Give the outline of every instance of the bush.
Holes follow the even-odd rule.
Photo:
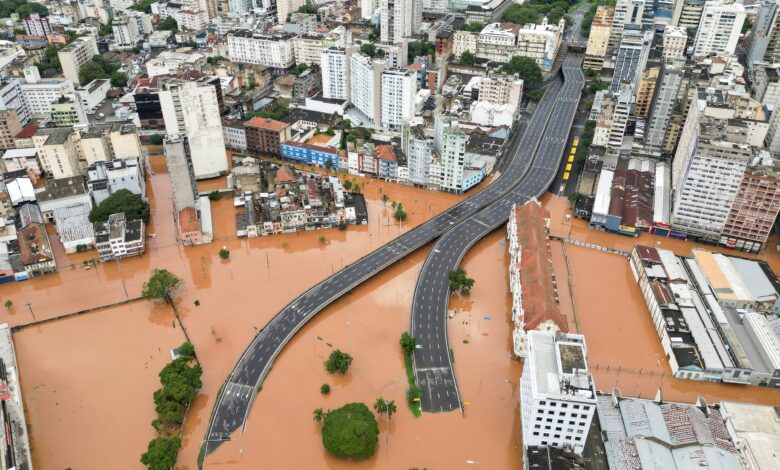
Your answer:
[[[170,470],[175,465],[176,461],[177,453],[181,445],[181,441],[178,437],[174,436],[165,438],[159,437],[149,442],[147,451],[141,457],[141,462],[150,470]]]
[[[379,431],[376,419],[373,414],[364,403],[350,403],[340,408],[330,411],[325,415],[322,430],[322,437],[323,445],[330,454],[341,458],[364,459],[373,456],[378,440]]]
[[[474,279],[468,278],[466,271],[462,268],[458,268],[448,273],[449,289],[454,292],[458,291],[465,294],[469,294],[470,290],[474,283]]]
[[[518,56],[514,56],[511,60],[502,66],[501,71],[508,74],[517,74],[524,82],[526,87],[541,83],[543,79],[542,71],[536,62],[532,58]]]
[[[339,222],[338,227],[339,230],[341,231],[345,231],[347,228],[347,224],[344,222]]]
[[[400,341],[400,345],[405,355],[410,356],[412,355],[415,349],[416,345],[416,339],[408,333],[404,332],[401,336]]]
[[[139,196],[134,194],[126,189],[121,189],[108,197],[100,204],[92,209],[89,215],[90,222],[105,222],[111,214],[124,213],[127,220],[133,220],[140,219],[145,223],[149,222],[150,215],[149,204]]]
[[[208,195],[209,200],[212,201],[219,201],[223,196],[221,192],[217,190],[213,190],[215,191],[211,191]]]
[[[223,247],[219,252],[219,257],[224,260],[227,260],[230,256],[230,251],[226,248]]]
[[[155,134],[149,137],[149,143],[152,145],[159,145],[163,144],[164,140],[164,135],[160,134]]]
[[[182,357],[187,359],[191,359],[195,358],[195,353],[194,346],[188,342],[184,342],[177,348],[178,354]]]
[[[321,386],[320,389],[321,394],[326,395],[330,393],[330,385],[326,383]]]
[[[13,307],[13,302],[10,300],[6,300],[4,304],[5,308],[9,309]]]
[[[414,404],[418,402],[420,398],[421,394],[421,390],[419,386],[415,385],[410,385],[407,390],[406,397],[408,404]]]
[[[329,357],[324,363],[326,370],[332,374],[337,372],[341,374],[346,374],[353,360],[353,358],[348,354],[336,349],[331,353]]]

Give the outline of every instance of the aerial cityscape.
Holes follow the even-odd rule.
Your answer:
[[[0,0],[0,470],[65,469],[273,469],[780,470],[780,110],[780,4],[774,0]]]

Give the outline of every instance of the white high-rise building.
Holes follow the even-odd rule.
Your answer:
[[[379,0],[361,0],[360,4],[361,6],[361,15],[363,19],[370,19],[379,6]]]
[[[422,18],[422,6],[420,0],[379,0],[380,12],[380,38],[383,43],[395,44],[399,42],[404,38],[410,37],[420,29]]]
[[[679,59],[684,58],[685,48],[688,38],[686,30],[680,27],[670,27],[672,26],[664,28],[663,39],[663,57],[668,60]]]
[[[407,123],[402,134],[402,150],[406,156],[409,175],[409,181],[413,184],[423,186],[427,186],[430,181],[430,168],[433,158],[433,141],[424,134],[424,128],[421,126],[410,126]]]
[[[284,25],[287,21],[288,15],[292,13],[297,11],[305,3],[304,0],[276,0],[277,14],[277,24]]]
[[[263,34],[241,29],[228,35],[228,55],[230,60],[234,62],[265,65],[269,67],[285,69],[293,66],[295,62],[293,49],[292,36],[287,34]]]
[[[350,75],[351,55],[356,51],[355,47],[351,46],[344,49],[332,48],[323,50],[321,54],[320,67],[321,65],[322,89],[323,97],[333,99],[350,100]]]
[[[30,111],[22,93],[19,80],[5,80],[0,82],[0,111],[15,110],[21,125],[26,125],[31,119]],[[34,70],[37,72],[37,68]]]
[[[466,160],[465,153],[467,138],[466,134],[456,125],[451,125],[442,129],[441,142],[441,150],[440,159],[442,168],[441,189],[459,194],[463,192],[463,187],[464,173]]]
[[[492,76],[482,77],[479,82],[479,86],[478,101],[486,101],[497,105],[510,104],[516,108],[519,108],[521,102],[523,91],[524,81],[515,76],[501,75],[494,75]]]
[[[724,54],[729,55],[734,54],[746,15],[744,6],[740,3],[727,3],[719,1],[709,1],[705,3],[701,18],[694,42],[694,56],[704,56],[712,54]]]
[[[549,446],[558,448],[569,447],[577,454],[582,454],[597,404],[596,392],[592,376],[588,369],[585,339],[583,335],[532,330],[527,334],[527,356],[520,381],[521,385],[520,398],[523,446]]]
[[[55,78],[41,79],[39,75],[37,79],[26,75],[27,80],[20,83],[20,89],[28,111],[32,117],[39,118],[48,117],[51,111],[50,106],[61,97],[74,94],[75,90],[73,84],[70,80],[62,78]]]
[[[381,122],[382,126],[395,130],[399,130],[406,121],[414,116],[414,105],[417,88],[417,79],[416,74],[410,71],[392,70],[387,70],[382,74],[381,81]]]
[[[381,85],[382,81],[381,76],[386,67],[386,61],[373,59],[366,55],[361,53],[353,53],[350,58],[350,100],[356,109],[373,124],[377,125],[381,124]]]
[[[618,0],[614,9],[614,15],[608,45],[608,50],[606,59],[611,63],[617,53],[618,48],[620,44],[623,30],[626,25],[632,25],[641,26],[644,14],[645,0]]]
[[[217,93],[214,84],[173,79],[159,84],[159,97],[167,135],[187,135],[188,139],[194,173],[197,179],[214,177],[227,173],[228,167]]]

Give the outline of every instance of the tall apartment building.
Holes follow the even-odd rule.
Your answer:
[[[382,126],[395,130],[400,130],[405,122],[414,117],[414,106],[417,89],[417,82],[416,75],[413,71],[404,70],[390,69],[383,72],[381,76],[381,122]]]
[[[349,46],[343,49],[335,48],[323,49],[321,53],[321,63],[322,89],[323,97],[329,99],[350,100],[351,84],[350,80],[351,74],[351,57],[358,49],[354,46]]]
[[[744,136],[737,135],[729,130],[727,121],[704,116],[699,120],[699,131],[691,152],[687,155],[678,151],[677,158],[684,158],[680,183],[675,194],[671,220],[671,224],[674,229],[706,241],[718,242],[746,169],[747,164],[753,154],[751,146],[744,143]]]
[[[238,30],[228,34],[228,55],[230,60],[234,62],[253,64],[259,64],[274,68],[284,69],[292,67],[295,62],[292,39],[292,35],[284,34],[267,34],[257,33],[247,30]]]
[[[662,67],[660,80],[656,86],[645,134],[645,145],[653,149],[661,150],[665,143],[668,129],[671,122],[673,113],[678,103],[678,97],[684,74],[684,61],[678,61],[673,64],[666,64]]]
[[[631,111],[634,106],[634,97],[630,87],[626,84],[623,84],[618,92],[612,96],[613,106],[610,125],[608,133],[608,140],[606,146],[617,152],[622,148],[622,144],[626,131]]]
[[[70,96],[74,95],[75,91],[73,84],[69,79],[53,78],[41,79],[37,72],[37,68],[32,67],[35,73],[26,74],[26,80],[20,82],[19,87],[22,97],[26,103],[26,107],[31,117],[40,118],[46,118],[50,113],[50,105],[63,96]]]
[[[510,104],[518,109],[522,99],[524,82],[515,76],[501,75],[494,75],[480,78],[479,84],[478,101],[485,101],[499,105],[506,104]]]
[[[382,75],[387,65],[385,60],[373,59],[363,53],[353,53],[350,58],[350,101],[358,111],[372,123],[376,125],[381,123],[381,93]]]
[[[753,253],[761,252],[766,245],[768,237],[780,211],[780,167],[775,160],[767,155],[765,158],[749,165],[741,182],[720,237],[719,244],[731,248]]]
[[[196,184],[193,161],[190,154],[187,137],[183,135],[168,135],[164,143],[164,152],[171,177],[174,211],[174,218],[176,222],[180,239],[186,244],[194,245],[210,241],[213,235],[211,226],[210,209],[207,197],[201,205]]]
[[[68,127],[62,128],[38,129],[33,137],[33,143],[43,170],[55,179],[77,176],[81,174],[80,155],[78,148],[79,133]]]
[[[759,4],[758,11],[754,20],[749,38],[746,56],[746,62],[750,70],[752,70],[754,61],[762,61],[767,51],[770,37],[770,31],[774,23],[777,10],[777,2],[773,0],[762,0]]]
[[[624,27],[632,25],[638,28],[642,25],[645,6],[645,0],[618,0],[615,5],[613,21],[610,36],[607,54],[605,57],[607,68],[613,68],[622,38]]]
[[[520,399],[523,447],[537,446],[568,447],[578,454],[582,453],[597,405],[596,391],[592,376],[588,369],[586,344],[584,335],[532,330],[527,334],[527,354],[520,382]]]
[[[271,119],[259,117],[256,117],[245,123],[244,128],[246,139],[247,150],[254,155],[281,155],[281,143],[291,139],[289,124]]]
[[[23,127],[19,119],[16,109],[0,109],[0,150],[15,148],[14,141],[14,137],[21,131]]]
[[[414,0],[379,0],[380,14],[380,36],[381,42],[391,44],[396,44],[400,42],[405,38],[413,36],[420,28],[422,20],[422,6],[420,1]]]
[[[302,63],[310,65],[321,64],[321,55],[323,51],[323,39],[321,35],[302,35],[293,38],[293,48],[295,60],[298,65]]]
[[[136,46],[138,42],[153,31],[153,28],[150,15],[144,13],[132,11],[124,14],[113,19],[112,28],[115,44],[121,48],[132,47]]]
[[[627,82],[631,84],[632,90],[636,88],[640,73],[644,70],[649,54],[653,35],[652,31],[643,31],[638,27],[632,25],[628,25],[623,27],[620,45],[617,52],[617,57],[614,66],[614,72],[610,88],[614,92],[619,91],[621,82]]]
[[[30,120],[30,113],[21,91],[20,81],[13,79],[0,79],[0,110],[16,110],[20,122],[24,127]]]
[[[295,12],[302,6],[305,4],[305,0],[276,0],[277,16],[277,24],[284,25],[287,21],[288,16]]]
[[[663,44],[662,54],[664,59],[669,60],[680,59],[684,58],[685,50],[688,38],[686,30],[684,28],[676,27],[665,27],[662,38]]]
[[[745,18],[745,7],[740,3],[725,3],[725,1],[707,1],[704,6],[699,27],[696,34],[693,46],[693,56],[698,57],[713,54],[723,54],[732,55],[735,51]]]
[[[440,159],[442,170],[441,189],[459,194],[464,191],[464,178],[466,159],[466,149],[467,137],[463,130],[455,124],[443,128],[441,138],[441,148]]]
[[[371,19],[371,18],[379,6],[379,0],[360,0],[361,12],[361,17],[364,19]]]
[[[430,181],[430,167],[433,160],[433,141],[424,134],[424,127],[420,126],[411,126],[406,122],[402,134],[402,144],[401,149],[406,157],[409,174],[409,180],[412,184],[420,186],[427,186]]]
[[[679,0],[676,5],[675,12],[673,17],[672,26],[676,26],[684,28],[688,31],[695,31],[698,29],[705,3],[705,0]]]
[[[46,38],[51,32],[50,24],[47,16],[42,17],[37,13],[32,13],[28,16],[22,18],[22,24],[26,34],[28,35]]]
[[[583,64],[583,68],[594,70],[600,70],[608,50],[609,42],[612,30],[615,11],[614,7],[601,5],[597,9],[593,18],[589,35]]]
[[[647,118],[649,114],[650,109],[660,71],[660,66],[653,67],[650,67],[640,72],[636,95],[636,105],[634,113],[637,117]]]
[[[58,55],[64,76],[74,84],[81,85],[79,78],[79,71],[83,65],[92,60],[92,58],[99,54],[95,37],[91,36],[84,36],[76,39],[64,48],[59,51]]]
[[[219,100],[214,85],[210,83],[172,79],[160,80],[158,93],[167,135],[187,135],[195,179],[215,177],[227,172],[228,168],[220,112]]]

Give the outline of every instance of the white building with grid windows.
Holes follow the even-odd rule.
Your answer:
[[[404,122],[414,116],[414,107],[416,90],[416,74],[410,71],[392,70],[387,70],[382,74],[381,83],[381,122],[382,126],[395,130],[401,129]]]
[[[522,439],[524,448],[531,446],[549,446],[558,448],[569,447],[577,454],[582,453],[597,405],[596,392],[592,377],[587,368],[587,352],[584,335],[530,330],[527,337],[527,355],[521,381],[521,392],[520,397],[522,428]]]

